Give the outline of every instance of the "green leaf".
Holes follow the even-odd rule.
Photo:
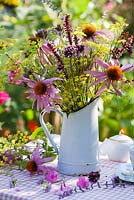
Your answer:
[[[32,140],[37,139],[41,139],[45,137],[45,134],[42,127],[39,127],[31,134],[30,139],[34,139]]]

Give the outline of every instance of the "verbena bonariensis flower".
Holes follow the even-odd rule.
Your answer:
[[[50,106],[55,106],[53,99],[61,99],[59,98],[61,97],[56,94],[60,91],[53,86],[53,82],[57,80],[62,80],[58,78],[53,78],[44,80],[40,79],[36,80],[31,80],[25,77],[22,78],[22,79],[25,84],[29,87],[32,88],[25,92],[29,94],[27,97],[28,98],[32,98],[34,99],[33,103],[33,107],[36,100],[37,102],[37,110],[43,109],[45,107],[48,113],[49,111],[50,113]]]
[[[42,172],[43,173],[48,170],[46,166],[44,165],[43,164],[47,162],[52,161],[53,158],[51,157],[42,158],[41,155],[42,151],[41,153],[41,149],[40,151],[39,148],[36,148],[31,155],[31,157],[29,161],[27,161],[26,168],[31,174],[38,173]]]
[[[10,98],[9,94],[5,91],[0,91],[0,105],[4,104],[4,103],[10,99]]]
[[[134,70],[134,65],[128,64],[121,66],[120,65],[118,61],[119,60],[112,60],[108,63],[107,63],[100,59],[96,59],[96,63],[105,70],[103,72],[95,70],[96,71],[92,70],[85,72],[85,73],[93,75],[96,79],[90,86],[96,85],[102,83],[102,85],[99,89],[96,94],[96,96],[100,96],[103,91],[107,88],[109,90],[111,85],[117,95],[121,96],[122,94],[122,92],[118,89],[117,88],[117,83],[120,81],[122,85],[124,83],[124,79],[123,74],[124,72],[128,72]]]

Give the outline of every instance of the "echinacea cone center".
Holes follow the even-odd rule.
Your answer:
[[[26,165],[26,168],[29,172],[33,173],[37,171],[37,165],[35,161],[31,160],[29,160]]]
[[[119,67],[121,66],[109,66],[106,71],[106,73],[109,79],[112,80],[116,80],[117,81],[122,78],[123,73],[121,68]]]
[[[82,31],[86,36],[84,36],[88,38],[93,36],[96,31],[96,29],[93,25],[89,25],[85,27]]]
[[[45,93],[47,89],[47,85],[45,83],[41,82],[37,82],[36,84],[35,82],[34,91],[36,95],[41,95],[45,94]]]

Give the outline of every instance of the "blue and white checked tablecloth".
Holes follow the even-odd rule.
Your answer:
[[[37,180],[39,179],[39,175],[31,176],[30,176],[28,171],[24,171],[14,170],[10,172],[10,176],[11,174],[17,179],[17,185],[15,188],[9,189],[9,181],[10,177],[9,175],[0,174],[0,200],[55,200],[59,198],[59,197],[54,194],[54,191],[59,188],[60,183],[57,183],[52,185],[52,189],[50,192],[46,193],[45,192],[41,185],[37,185]],[[118,200],[133,200],[134,198],[134,184],[129,184],[131,185],[126,185],[125,188],[119,186],[114,188],[110,187],[108,188],[102,187],[100,188],[96,187],[93,189],[86,192],[81,192],[70,195],[72,196],[65,197],[65,200]],[[120,164],[116,162],[108,161],[107,159],[103,159],[101,160],[100,161],[101,169],[101,173],[100,184],[105,182],[109,178],[107,177],[112,177],[112,175],[114,175],[116,169],[119,165]],[[70,185],[76,186],[76,181],[79,177],[73,177],[65,176],[66,184]]]

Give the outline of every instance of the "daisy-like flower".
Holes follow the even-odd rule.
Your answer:
[[[101,83],[102,81],[103,83],[99,90],[97,91],[96,96],[100,96],[100,95],[106,88],[109,89],[111,85],[112,86],[116,94],[120,96],[122,95],[122,93],[121,91],[117,89],[117,84],[120,80],[122,85],[124,83],[124,79],[123,74],[124,72],[128,72],[134,70],[134,66],[130,64],[127,64],[120,67],[118,60],[112,60],[108,63],[107,63],[100,59],[96,59],[96,63],[101,67],[105,69],[105,71],[104,72],[96,71],[91,70],[86,72],[85,73],[93,75],[96,79],[90,86],[96,85]]]
[[[53,158],[52,157],[42,158],[41,157],[41,150],[38,149],[40,148],[36,148],[33,152],[31,156],[31,159],[27,162],[26,167],[27,170],[32,174],[46,171],[48,170],[46,166],[42,164],[46,162],[52,161]]]
[[[53,99],[60,99],[60,96],[56,94],[60,91],[58,89],[54,88],[53,83],[53,82],[57,80],[62,80],[59,78],[53,78],[44,80],[40,79],[37,77],[38,80],[37,81],[28,79],[28,78],[23,77],[23,81],[27,86],[31,88],[31,89],[25,92],[29,94],[29,95],[26,97],[30,99],[30,98],[34,99],[32,106],[32,108],[33,108],[36,101],[37,101],[37,110],[39,111],[41,109],[45,108],[47,112],[50,112],[50,106],[56,107],[53,101]]]
[[[88,25],[86,25],[84,29],[82,31],[84,34],[84,40],[93,40],[94,41],[96,37],[97,36],[106,37],[104,36],[111,37],[112,37],[112,33],[110,31],[106,30],[97,30],[96,27],[90,24]]]

